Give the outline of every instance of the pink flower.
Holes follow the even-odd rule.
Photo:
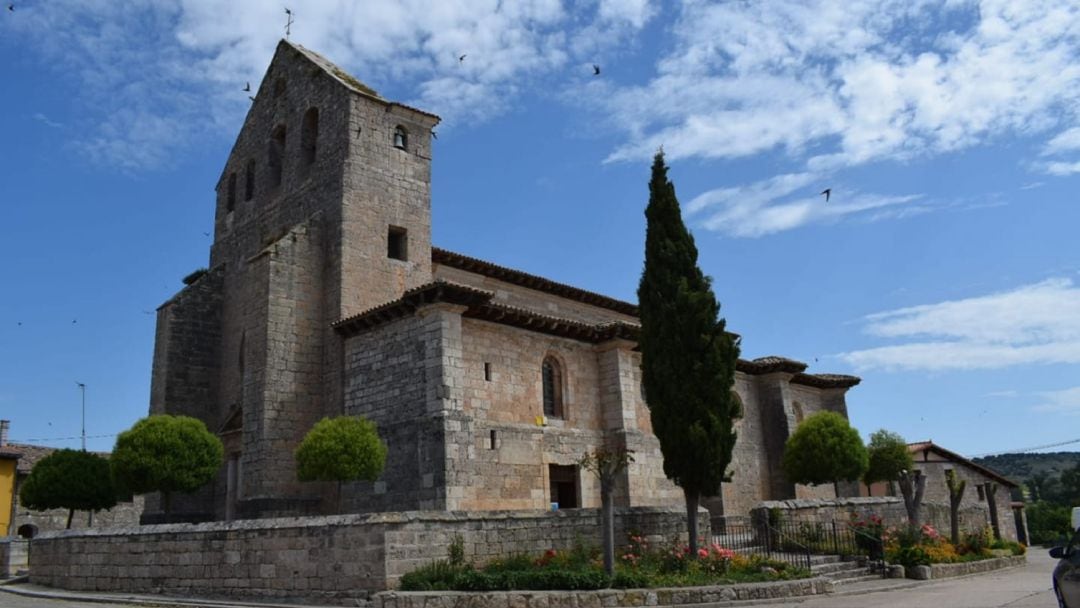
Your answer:
[[[697,553],[699,558],[706,558],[709,556],[709,552],[707,549],[703,548],[699,548]]]

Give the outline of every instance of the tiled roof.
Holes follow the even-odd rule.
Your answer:
[[[432,247],[432,259],[434,263],[456,268],[532,289],[549,293],[587,304],[609,309],[627,315],[638,316],[638,309],[637,305],[561,283],[542,277],[436,247]]]
[[[740,360],[737,366],[737,370],[754,375],[778,372],[797,373],[801,373],[807,368],[807,364],[799,361],[778,356],[767,356],[748,361],[744,360]]]
[[[792,378],[790,382],[818,388],[850,388],[858,385],[862,380],[858,377],[849,375],[837,374],[815,374],[797,373]]]
[[[1005,477],[993,470],[978,464],[956,453],[946,449],[930,441],[923,441],[908,444],[909,451],[914,454],[919,452],[928,451],[932,451],[945,458],[973,469],[994,480],[1008,487],[1013,488],[1019,487],[1019,484]]]
[[[595,343],[617,338],[636,340],[639,327],[635,324],[621,322],[594,324],[545,315],[524,309],[490,302],[494,293],[444,280],[438,280],[407,291],[401,298],[334,323],[332,327],[345,336],[355,335],[368,329],[409,315],[422,306],[437,302],[443,302],[467,306],[464,317],[495,322],[539,332]]]
[[[9,453],[18,455],[17,474],[28,474],[35,464],[43,458],[54,452],[59,448],[54,448],[34,445],[9,443],[3,448]]]
[[[321,55],[296,43],[283,39],[280,43],[290,47],[304,56],[351,90],[367,97],[383,103],[390,107],[397,106],[408,110],[439,119],[437,115],[420,109],[396,102],[392,102],[383,98],[373,89],[369,87],[347,71],[343,69]]]

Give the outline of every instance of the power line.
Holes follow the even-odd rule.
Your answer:
[[[41,438],[19,439],[10,439],[8,443],[23,443],[27,444],[57,441],[75,440],[85,438],[90,439],[116,437],[118,434],[107,434],[105,435],[92,435],[68,437]]]
[[[1071,440],[1036,446],[1021,449],[1005,450],[990,452],[970,456],[970,458],[978,458],[995,455],[1013,453],[1023,453],[1046,449],[1079,443],[1080,443],[1080,438]]]

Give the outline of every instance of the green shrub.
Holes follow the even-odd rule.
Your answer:
[[[614,576],[611,582],[611,587],[615,588],[624,589],[646,588],[650,586],[650,578],[649,574],[640,570],[625,568],[617,568]]]
[[[889,562],[900,564],[906,567],[910,567],[918,565],[929,565],[932,560],[928,553],[919,545],[902,546],[891,552],[887,557]]]
[[[437,591],[452,590],[457,588],[457,581],[463,574],[471,569],[452,563],[448,560],[436,560],[402,576],[399,583],[401,591]]]

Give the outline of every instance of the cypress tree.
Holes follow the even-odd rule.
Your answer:
[[[666,476],[683,490],[686,504],[691,556],[697,556],[697,511],[701,497],[718,495],[721,482],[729,479],[726,473],[736,439],[732,421],[741,413],[732,393],[735,367],[739,354],[738,339],[725,331],[725,320],[719,317],[720,306],[711,290],[711,280],[697,267],[697,248],[683,221],[673,185],[668,179],[662,149],[654,158],[646,218],[645,266],[638,290],[641,325],[640,344],[644,385],[654,434],[659,438]]]

